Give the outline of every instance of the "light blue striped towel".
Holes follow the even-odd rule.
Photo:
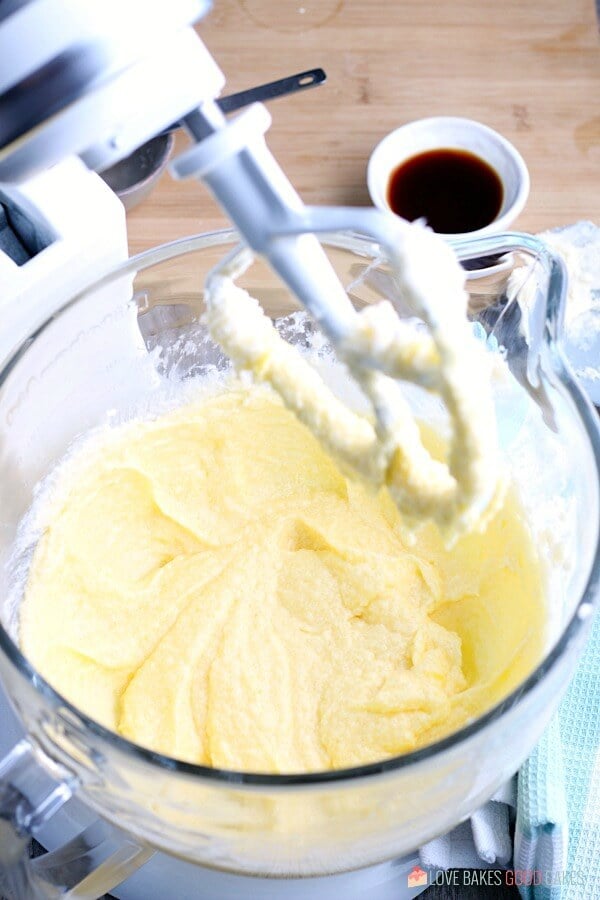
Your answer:
[[[600,613],[593,623],[589,641],[567,693],[559,708],[532,754],[514,779],[468,821],[420,849],[421,864],[434,869],[461,868],[510,868],[529,874],[530,879],[541,883],[520,887],[523,900],[600,900]],[[516,805],[514,856],[511,840],[510,821]]]
[[[520,889],[524,900],[598,900],[600,896],[600,616],[596,615],[590,639],[572,682],[558,712],[532,755],[520,770],[515,841],[515,868],[539,870],[545,873],[545,884]]]

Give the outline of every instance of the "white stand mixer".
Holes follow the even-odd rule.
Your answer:
[[[170,166],[177,178],[202,177],[233,221],[251,250],[265,255],[319,322],[336,314],[338,331],[351,306],[315,238],[301,233],[316,229],[298,196],[268,150],[263,137],[271,122],[267,108],[257,103],[228,122],[214,101],[224,86],[224,77],[190,25],[208,9],[207,0],[187,0],[150,4],[137,0],[98,4],[76,0],[37,0],[18,4],[17,10],[0,22],[0,184],[7,185],[29,180],[36,174],[57,179],[46,170],[75,154],[92,170],[100,171],[114,164],[178,118],[196,143]],[[3,202],[13,221],[21,208],[25,222],[33,221],[13,188],[3,187]],[[72,180],[72,170],[65,170],[60,196],[65,199],[80,189]],[[39,226],[51,231],[49,204],[44,203]],[[5,287],[3,272],[9,267],[5,259],[0,264],[0,284]],[[95,208],[86,208],[85,225],[95,217]],[[319,230],[332,227],[330,222],[322,222]]]
[[[464,275],[448,245],[428,230],[372,208],[305,207],[267,148],[264,137],[272,119],[263,104],[254,104],[229,121],[214,100],[224,85],[224,77],[189,24],[207,9],[206,0],[185,0],[148,7],[140,0],[99,4],[77,0],[21,0],[0,23],[0,184],[26,180],[76,154],[92,170],[111,166],[178,118],[195,143],[170,165],[176,178],[201,177],[237,227],[247,251],[264,256],[322,330],[370,402],[375,420],[373,426],[336,407],[334,397],[321,392],[323,409],[315,413],[314,420],[345,414],[348,430],[362,431],[361,450],[352,457],[374,483],[383,483],[397,451],[412,477],[392,476],[387,485],[403,513],[432,518],[441,526],[465,531],[490,503],[496,481],[492,400],[479,390],[469,367],[473,343],[466,329]],[[374,309],[375,316],[356,312],[315,234],[351,230],[374,238],[392,265],[398,294],[427,326],[429,336],[408,336],[390,303]],[[435,461],[424,447],[409,409],[395,381],[411,381],[440,395],[454,423],[447,465]],[[28,213],[18,195],[10,188],[4,191],[4,215],[25,233],[37,216],[39,230],[51,234],[52,225],[43,215]],[[53,283],[72,290],[84,286],[65,282],[48,236],[37,254],[51,263]],[[40,303],[26,315],[29,327],[52,310]],[[9,326],[14,346],[26,321],[20,312]],[[284,401],[308,424],[291,391]],[[42,264],[35,257],[22,265],[40,273]],[[338,440],[339,458],[354,455]],[[67,170],[64,185],[65,196],[73,189]],[[229,273],[226,261],[224,275],[235,278],[239,263]],[[18,290],[27,277],[13,278]],[[95,214],[90,206],[83,222]],[[458,448],[459,433],[466,437]],[[14,290],[10,310],[16,307]]]

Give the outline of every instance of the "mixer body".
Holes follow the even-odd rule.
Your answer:
[[[101,5],[92,0],[29,0],[0,20],[0,185],[24,181],[75,154],[92,170],[100,171],[110,167],[174,121],[181,120],[193,141],[192,146],[171,164],[172,173],[178,178],[201,177],[230,217],[249,247],[267,257],[273,266],[326,330],[342,331],[352,312],[341,286],[311,232],[331,227],[313,215],[308,222],[301,200],[270,153],[263,138],[271,122],[267,108],[257,103],[233,119],[226,119],[215,102],[224,85],[224,77],[191,25],[211,7],[207,0],[179,0],[149,4],[139,0],[109,0]],[[345,218],[345,228],[356,228],[355,214]]]

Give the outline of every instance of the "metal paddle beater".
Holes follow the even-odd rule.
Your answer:
[[[463,272],[450,246],[420,223],[411,224],[371,208],[305,207],[268,150],[263,137],[271,121],[268,111],[258,103],[228,122],[214,105],[206,105],[184,119],[184,126],[197,142],[171,166],[176,177],[201,176],[239,229],[245,242],[212,271],[206,283],[206,322],[212,335],[238,368],[250,370],[258,380],[269,382],[293,411],[336,456],[376,485],[386,485],[410,525],[432,518],[450,539],[482,522],[495,506],[499,483],[493,407],[484,372],[483,354],[468,325]],[[250,264],[255,253],[265,257],[311,315],[373,407],[372,419],[357,414],[336,398],[307,360],[281,337],[254,299],[235,285],[235,280]],[[391,300],[356,312],[315,234],[339,232],[359,232],[374,238],[390,265],[396,287]],[[441,397],[453,426],[446,463],[435,460],[427,450],[399,381],[411,382]],[[414,319],[400,319],[393,307],[394,296],[412,311]]]

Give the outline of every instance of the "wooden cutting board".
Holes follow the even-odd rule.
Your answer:
[[[214,9],[197,29],[227,77],[227,93],[319,65],[328,72],[326,85],[270,104],[274,122],[267,136],[271,149],[307,204],[369,204],[364,171],[372,148],[386,132],[409,120],[430,115],[460,115],[475,118],[500,131],[520,149],[530,169],[532,184],[530,200],[515,227],[533,232],[587,218],[600,222],[600,44],[593,0],[304,0],[215,0]],[[226,221],[203,186],[193,182],[177,183],[165,174],[150,197],[128,216],[131,253],[178,237],[226,226]],[[176,143],[182,148],[186,141],[182,135]]]

